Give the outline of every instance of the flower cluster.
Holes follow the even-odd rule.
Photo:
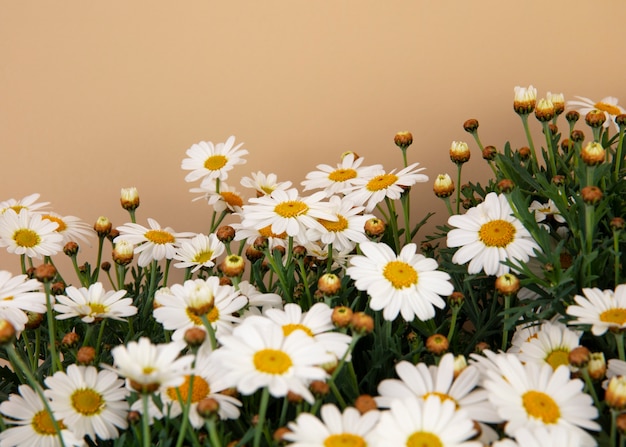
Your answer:
[[[617,445],[626,442],[626,305],[625,171],[623,151],[626,115],[615,99],[565,101],[564,95],[551,93],[538,100],[535,87],[515,87],[512,110],[520,117],[528,146],[517,148],[482,145],[477,118],[463,124],[494,174],[486,183],[462,182],[462,167],[471,160],[472,149],[466,141],[452,141],[449,151],[457,175],[437,174],[432,184],[434,194],[445,202],[449,214],[430,235],[419,234],[432,212],[417,220],[411,213],[411,193],[430,181],[419,162],[408,163],[413,134],[400,131],[393,140],[403,158],[399,170],[368,164],[355,152],[342,153],[337,163],[319,165],[296,187],[272,173],[252,172],[235,186],[231,176],[245,164],[248,151],[231,136],[223,143],[201,142],[188,149],[181,165],[192,193],[212,210],[206,233],[178,232],[149,217],[138,223],[139,195],[135,188],[121,189],[121,206],[128,211],[129,221],[117,226],[102,216],[91,226],[77,218],[53,213],[38,194],[0,202],[0,245],[19,258],[20,273],[0,272],[0,359],[7,365],[0,368],[0,446],[168,445],[255,446],[446,446],[475,447]],[[97,241],[96,263],[80,262],[79,243]],[[58,272],[53,258],[63,255],[70,257],[75,272]],[[546,140],[536,147],[531,132],[533,114]],[[591,136],[587,139],[577,123],[582,116]],[[180,269],[182,280],[173,282],[170,267]],[[102,258],[110,246],[110,261]]]

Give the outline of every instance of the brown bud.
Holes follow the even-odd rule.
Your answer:
[[[128,412],[127,417],[128,422],[132,425],[136,424],[140,422],[142,418],[141,413],[137,411],[132,410]]]
[[[361,414],[365,414],[369,411],[377,409],[377,405],[374,398],[370,395],[366,394],[361,394],[355,399],[354,406]]]
[[[565,116],[566,116],[566,120],[570,123],[574,123],[578,121],[580,117],[580,116],[579,112],[572,110],[573,111],[568,111]]]
[[[518,151],[518,152],[520,156],[521,160],[526,160],[530,157],[531,153],[531,151],[529,147],[525,146],[526,147],[521,147]]]
[[[282,256],[284,256],[286,252],[286,250],[284,246],[278,245],[274,247],[272,251],[275,254],[277,252]]]
[[[106,272],[109,272],[111,268],[111,263],[107,261],[105,261],[101,263],[101,269]]]
[[[264,251],[268,246],[268,238],[264,236],[258,236],[254,241],[252,247],[256,250],[260,251]]]
[[[137,382],[131,379],[129,383],[130,388],[138,393],[143,394],[150,394],[156,392],[160,388],[160,384],[155,382],[156,383],[150,383],[146,384]]]
[[[620,128],[620,129],[626,126],[626,114],[620,114],[616,116],[615,121],[618,125]]]
[[[551,136],[554,136],[558,134],[558,126],[555,125],[551,123],[548,125],[548,129],[549,131]]]
[[[324,295],[329,296],[333,296],[337,294],[341,288],[341,279],[336,275],[332,273],[326,273],[320,277],[318,281],[318,288]]]
[[[249,245],[246,249],[245,254],[246,258],[252,263],[256,262],[258,260],[263,258],[264,257],[264,253],[253,246]]]
[[[606,116],[605,116],[604,112],[594,109],[587,113],[585,117],[585,121],[590,127],[594,128],[598,128],[602,126],[606,120]]]
[[[230,226],[226,225],[218,228],[216,235],[219,240],[224,243],[228,243],[232,241],[234,239],[235,235],[235,229]]]
[[[374,217],[367,220],[364,226],[364,230],[368,237],[373,238],[377,238],[383,235],[386,229],[386,225],[384,221],[378,218]]]
[[[411,133],[407,131],[402,131],[395,134],[394,139],[394,143],[400,148],[404,150],[405,150],[411,145],[413,141],[413,137]]]
[[[562,175],[556,175],[552,178],[551,182],[557,186],[561,186],[565,184],[565,177]]]
[[[216,399],[210,398],[205,398],[198,401],[196,408],[197,413],[204,419],[208,419],[218,414],[219,410],[219,403]]]
[[[297,245],[293,248],[292,252],[293,256],[297,259],[303,259],[307,254],[307,248],[301,245]]]
[[[567,269],[571,266],[573,262],[573,258],[571,254],[565,252],[561,252],[559,256],[560,262],[562,269]]]
[[[53,281],[57,273],[56,268],[51,264],[41,264],[35,268],[34,274],[35,278],[44,283]]]
[[[441,355],[445,353],[449,348],[449,342],[446,336],[441,334],[433,334],[427,338],[425,346],[428,351],[436,355]]]
[[[616,416],[616,426],[619,432],[622,437],[626,436],[626,413],[622,413]]]
[[[219,285],[222,286],[228,285],[231,286],[233,285],[232,279],[231,278],[226,276],[222,276],[219,280]]]
[[[187,344],[192,347],[197,347],[201,345],[205,341],[206,337],[206,331],[198,327],[193,326],[186,330],[184,334],[184,339]]]
[[[450,196],[454,193],[455,189],[454,183],[448,174],[439,174],[435,180],[433,187],[433,190],[436,196],[440,198],[445,198]]]
[[[486,342],[483,341],[479,342],[475,345],[474,352],[480,354],[486,350],[490,350],[491,348],[489,344]]]
[[[94,360],[96,356],[96,350],[92,347],[88,346],[84,346],[78,349],[76,360],[78,364],[87,365],[91,364]]]
[[[453,141],[449,150],[450,159],[457,164],[462,164],[466,162],[470,159],[471,152],[466,142],[458,141]]]
[[[448,301],[451,307],[452,306],[458,307],[462,306],[465,300],[465,297],[463,293],[458,291],[454,291],[448,298]]]
[[[71,241],[64,245],[63,250],[64,254],[65,254],[70,257],[74,256],[78,253],[79,249],[79,245],[75,242]]]
[[[578,346],[570,351],[568,355],[568,360],[571,365],[578,368],[585,367],[588,363],[591,357],[591,353],[586,347],[582,346]]]
[[[490,161],[494,160],[497,154],[497,149],[493,146],[485,146],[482,152],[482,156],[484,160]]]
[[[606,151],[600,143],[594,142],[590,142],[582,148],[580,155],[584,163],[589,166],[595,166],[604,162],[606,155]]]
[[[279,427],[274,431],[273,435],[273,439],[276,443],[280,443],[284,441],[284,435],[292,432],[286,427]]]
[[[0,345],[4,345],[7,344],[12,343],[15,337],[16,332],[15,328],[9,321],[4,319],[0,319]]]
[[[593,205],[597,204],[601,201],[603,197],[603,193],[601,189],[596,186],[585,186],[581,191],[581,196],[583,200],[586,204]]]
[[[113,242],[116,237],[120,235],[119,230],[115,229],[117,228],[112,228],[106,237],[109,241]]]
[[[511,192],[514,188],[515,184],[512,180],[508,179],[503,179],[498,182],[496,186],[498,190],[502,193],[507,193]]]
[[[300,395],[290,390],[289,390],[286,397],[288,401],[289,402],[293,404],[298,404],[302,402],[304,398]]]
[[[618,231],[624,229],[626,222],[624,218],[620,217],[613,217],[610,222],[610,226],[614,231]]]
[[[351,318],[351,327],[355,332],[367,334],[372,332],[374,328],[374,322],[372,317],[363,312],[354,312]]]
[[[71,348],[76,346],[80,340],[80,336],[75,332],[69,332],[64,335],[61,342],[61,345],[66,348]]]
[[[570,139],[574,142],[580,142],[584,141],[585,137],[584,133],[582,131],[578,130],[574,130],[571,132]]]
[[[44,319],[44,314],[37,313],[30,311],[26,311],[26,314],[28,318],[28,320],[25,325],[25,329],[37,329],[42,323]]]
[[[316,381],[312,381],[309,387],[311,391],[316,397],[320,397],[328,395],[330,391],[330,386],[326,382],[318,380],[314,380]]]
[[[478,120],[474,119],[469,119],[464,122],[463,127],[466,132],[470,133],[474,133],[477,129],[479,127],[479,123]]]
[[[353,315],[353,311],[349,307],[345,306],[336,306],[333,310],[331,318],[334,325],[341,328],[347,327],[350,323]]]
[[[65,293],[65,289],[66,285],[61,281],[58,281],[51,284],[51,294],[56,295],[62,295]]]

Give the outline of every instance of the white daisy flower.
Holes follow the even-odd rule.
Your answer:
[[[273,308],[282,308],[282,297],[275,293],[262,293],[253,285],[249,281],[245,280],[240,282],[237,286],[238,289],[241,294],[248,298],[248,305],[264,309]]]
[[[401,399],[411,394],[426,400],[430,396],[437,396],[443,401],[448,400],[454,402],[456,408],[464,409],[476,421],[488,423],[498,423],[502,421],[488,399],[487,392],[480,386],[481,376],[479,369],[475,366],[469,365],[462,370],[455,379],[454,357],[453,353],[447,353],[441,359],[439,365],[428,365],[421,363],[414,365],[407,361],[401,361],[394,366],[399,379],[384,379],[378,386],[379,396],[375,397],[375,401],[380,408],[386,408],[390,407],[394,399]]]
[[[420,163],[414,163],[397,172],[394,170],[388,173],[381,168],[371,173],[369,177],[355,178],[350,192],[346,192],[346,198],[351,201],[356,205],[365,205],[365,212],[370,212],[381,202],[386,198],[393,200],[399,199],[404,191],[416,183],[428,181],[428,176],[419,173],[426,168],[417,168]]]
[[[82,221],[80,218],[72,216],[61,216],[56,213],[47,213],[42,215],[42,219],[56,222],[58,226],[55,231],[63,236],[61,244],[64,245],[69,242],[83,241],[90,243],[88,238],[97,235],[92,226]]]
[[[260,171],[255,173],[251,173],[251,177],[243,177],[240,182],[242,186],[256,190],[257,197],[271,194],[275,190],[286,190],[290,188],[292,184],[292,181],[278,182],[276,174],[272,173],[266,175]]]
[[[230,335],[220,338],[222,346],[213,352],[214,360],[222,366],[222,372],[243,395],[251,395],[260,388],[267,387],[270,394],[275,397],[284,397],[290,391],[302,396],[306,401],[312,404],[315,400],[307,385],[314,380],[325,380],[328,374],[319,366],[334,361],[334,356],[328,353],[322,345],[301,331],[295,331],[285,337],[281,328],[269,320],[265,323],[247,318]]]
[[[196,235],[193,233],[176,233],[170,227],[162,228],[156,220],[148,218],[148,223],[150,228],[134,223],[128,223],[117,228],[119,234],[113,241],[125,240],[135,246],[134,253],[139,254],[138,263],[139,266],[144,267],[148,265],[154,260],[158,261],[164,258],[169,259],[173,259],[177,249],[183,241]]]
[[[18,390],[19,394],[11,394],[8,399],[0,403],[0,411],[5,417],[4,422],[7,426],[0,434],[0,445],[10,447],[26,446],[33,447],[56,447],[61,446],[60,438],[55,429],[52,420],[41,399],[33,389],[26,385],[19,385]],[[81,446],[85,445],[83,440],[69,431],[63,420],[59,419],[55,413],[55,418],[60,429],[64,446]]]
[[[397,256],[389,246],[383,243],[366,242],[359,245],[364,256],[356,255],[350,259],[351,266],[345,271],[355,282],[356,289],[367,291],[371,298],[369,304],[370,308],[376,311],[383,310],[383,317],[387,320],[394,320],[400,312],[405,321],[412,321],[415,316],[424,321],[435,317],[434,307],[445,308],[445,302],[440,295],[448,296],[452,293],[454,288],[450,282],[450,276],[445,272],[436,270],[438,265],[435,260],[416,253],[416,244],[412,243],[405,245]]]
[[[322,219],[318,219],[323,228],[316,227],[312,228],[307,231],[307,240],[312,242],[320,240],[324,245],[332,244],[334,248],[340,251],[352,251],[357,243],[365,242],[369,240],[365,232],[365,224],[367,220],[374,216],[370,214],[362,214],[364,207],[358,206],[355,207],[351,201],[342,198],[338,196],[332,196],[329,200],[329,205],[332,211],[336,215],[336,220],[330,221]]]
[[[534,214],[536,222],[544,222],[548,217],[552,217],[557,223],[565,223],[565,218],[561,215],[559,210],[553,200],[549,199],[547,203],[542,203],[536,200],[531,203],[529,207],[529,211]]]
[[[533,362],[539,364],[548,364],[554,369],[561,365],[565,365],[569,367],[569,352],[580,345],[579,343],[582,332],[570,330],[567,326],[559,322],[555,322],[545,321],[540,327],[535,336],[521,345],[518,357],[523,362]]]
[[[537,337],[537,335],[540,329],[540,324],[535,322],[526,322],[516,326],[516,329],[512,337],[511,342],[511,346],[507,349],[507,353],[515,354],[519,354],[523,345],[528,342]]]
[[[566,313],[578,318],[569,322],[570,325],[592,325],[591,330],[594,336],[598,336],[603,335],[608,329],[619,330],[626,328],[626,284],[619,284],[614,291],[612,290],[601,290],[598,288],[583,288],[583,293],[585,296],[576,295],[574,299],[577,305],[571,305],[567,307]]]
[[[307,255],[315,259],[317,264],[326,267],[329,254],[331,247],[328,245],[320,244],[321,240],[317,242],[306,242],[301,244],[306,249]],[[333,244],[332,249],[332,263],[331,270],[334,270],[338,268],[344,269],[347,267],[349,259],[353,256],[353,249],[345,249],[338,251]]]
[[[493,447],[523,447],[583,447],[582,439],[576,431],[571,431],[564,427],[558,426],[539,426],[531,428],[520,428],[515,434],[515,438],[516,442],[511,441],[507,444],[493,444]]]
[[[137,341],[129,342],[126,346],[118,345],[111,350],[115,366],[103,365],[101,366],[108,369],[127,379],[127,386],[139,392],[153,392],[162,387],[180,386],[184,381],[185,375],[190,373],[190,368],[195,356],[189,355],[179,356],[181,352],[187,345],[183,342],[172,342],[165,344],[152,344],[148,338],[142,337]]]
[[[312,414],[304,412],[300,413],[295,421],[288,423],[289,432],[285,433],[283,440],[292,442],[287,445],[294,447],[363,446],[374,445],[373,431],[381,414],[374,409],[361,415],[355,407],[348,407],[342,412],[333,404],[324,404],[320,410],[321,420]]]
[[[319,223],[318,219],[324,219],[330,221],[334,221],[338,218],[333,214],[327,202],[321,202],[326,197],[322,191],[307,197],[300,197],[298,192],[295,188],[284,191],[276,189],[271,195],[249,199],[250,205],[244,205],[241,225],[245,227],[251,227],[258,230],[271,226],[271,232],[279,235],[284,232],[289,236],[295,237],[302,242],[306,240],[306,231],[311,228],[317,228],[324,232],[323,226]]]
[[[177,249],[173,259],[181,262],[175,263],[173,267],[180,268],[191,268],[191,272],[195,272],[202,268],[212,268],[215,264],[215,259],[222,255],[225,250],[225,246],[214,233],[208,235],[202,234],[198,234],[190,240],[186,241],[182,241],[181,246]]]
[[[457,410],[454,403],[449,400],[442,401],[438,396],[429,396],[426,400],[413,396],[409,396],[403,399],[394,399],[388,411],[381,412],[380,420],[375,429],[376,441],[373,445],[380,446],[434,446],[457,447],[482,447],[482,443],[478,441],[469,441],[476,433],[473,422],[464,410]]]
[[[469,260],[468,273],[474,274],[484,270],[487,275],[501,276],[511,269],[501,261],[507,261],[527,262],[539,247],[530,234],[522,224],[515,216],[506,198],[503,194],[498,195],[492,192],[486,195],[484,202],[469,210],[463,215],[453,215],[448,220],[448,224],[456,228],[449,231],[447,237],[447,247],[460,247],[454,254],[452,261],[457,264],[466,264]]]
[[[286,248],[288,244],[288,236],[286,232],[283,232],[279,234],[272,232],[271,224],[258,229],[251,227],[244,226],[240,223],[234,223],[230,225],[235,229],[235,236],[234,240],[237,241],[245,240],[248,245],[253,245],[258,237],[262,237],[267,238],[268,248],[271,252],[275,247],[280,246]]]
[[[33,213],[26,209],[22,209],[18,214],[11,208],[5,211],[0,217],[0,247],[5,246],[9,253],[14,253],[19,255],[23,254],[30,258],[40,259],[44,256],[52,256],[62,250],[62,246],[63,236],[55,231],[59,224],[42,218],[40,214]]]
[[[132,298],[123,298],[126,294],[126,290],[112,291],[104,291],[102,283],[96,282],[87,288],[83,287],[79,288],[72,286],[68,286],[65,290],[65,295],[57,295],[54,310],[59,314],[54,318],[62,320],[74,317],[79,317],[84,323],[94,323],[106,318],[123,321],[125,317],[133,316],[137,313],[137,309],[132,303]]]
[[[12,198],[4,201],[0,201],[0,215],[4,214],[6,210],[12,209],[18,214],[22,209],[26,209],[32,212],[39,212],[49,204],[49,202],[42,202],[36,203],[41,194],[35,193],[18,200]]]
[[[332,321],[332,317],[333,309],[324,303],[320,302],[314,304],[308,311],[303,312],[299,304],[291,303],[286,303],[283,310],[279,309],[267,309],[264,314],[266,318],[268,318],[282,328],[284,335],[288,335],[295,330],[300,330],[317,341],[322,344],[327,351],[332,353],[339,359],[343,358],[352,339],[349,335],[337,332],[335,332],[335,327]]]
[[[175,340],[182,340],[187,329],[195,327],[205,330],[201,317],[205,316],[213,328],[217,337],[230,333],[233,325],[241,320],[233,315],[247,305],[248,299],[243,296],[232,286],[219,284],[219,278],[215,276],[205,279],[186,280],[183,285],[175,284],[170,287],[168,293],[164,295],[158,292],[155,295],[155,303],[159,306],[153,310],[154,317],[166,329],[175,331],[171,338]]]
[[[607,379],[611,379],[612,377],[621,376],[626,376],[626,361],[620,360],[616,358],[608,360],[606,375]]]
[[[247,150],[241,149],[243,142],[234,146],[235,136],[231,136],[223,143],[201,142],[192,145],[186,152],[188,158],[184,159],[181,164],[181,168],[191,172],[186,175],[185,181],[190,182],[201,180],[201,187],[207,187],[216,180],[226,180],[228,177],[228,171],[232,170],[234,166],[246,163],[246,160],[242,157],[248,154]]]
[[[600,430],[600,425],[594,421],[599,411],[594,407],[592,397],[583,392],[584,383],[578,379],[571,379],[568,367],[562,365],[555,370],[548,364],[539,365],[535,363],[522,364],[517,356],[505,353],[494,356],[493,360],[497,367],[486,370],[487,378],[482,385],[489,391],[489,398],[502,418],[506,421],[505,432],[510,436],[514,436],[519,428],[524,427],[530,428],[538,426],[561,426],[580,435],[584,445],[595,445],[594,438],[584,430]]]
[[[610,123],[613,123],[617,131],[620,129],[615,120],[616,116],[625,113],[625,109],[618,105],[618,99],[614,97],[606,97],[597,102],[585,97],[575,96],[578,100],[573,100],[567,101],[567,108],[577,110],[583,118],[592,110],[598,110],[604,113],[606,119],[602,127],[608,127]]]
[[[219,213],[226,211],[232,213],[241,213],[244,201],[240,193],[234,188],[223,182],[219,183],[219,193],[216,189],[216,184],[212,184],[207,187],[194,188],[190,189],[190,192],[195,193],[199,193],[202,195],[192,200],[194,201],[202,199],[207,200],[208,205],[212,206],[215,211]]]
[[[307,180],[300,182],[304,187],[304,191],[315,189],[323,189],[328,197],[338,194],[343,194],[350,191],[354,185],[355,179],[360,178],[368,178],[373,176],[375,172],[382,170],[382,165],[361,166],[364,160],[362,157],[357,157],[352,151],[342,155],[341,162],[334,167],[326,164],[322,164],[317,166],[318,171],[309,172],[306,176]]]
[[[42,284],[35,279],[28,279],[27,275],[20,275],[12,276],[10,272],[6,271],[0,271],[0,318],[9,321],[18,333],[23,331],[28,320],[25,310],[26,311],[42,314],[46,312],[46,296],[41,290]]]
[[[167,413],[169,417],[174,418],[182,414],[184,405],[190,397],[190,409],[187,417],[194,428],[198,429],[205,425],[205,419],[198,414],[197,410],[198,402],[206,398],[214,399],[219,405],[218,414],[221,419],[238,419],[240,414],[239,408],[243,404],[237,399],[220,392],[228,389],[226,380],[221,374],[221,369],[211,358],[211,354],[207,355],[198,355],[195,360],[193,382],[190,375],[186,375],[184,383],[177,387],[169,387],[161,393],[164,404],[169,407]],[[179,399],[179,395],[183,403]]]
[[[94,366],[80,366],[73,364],[67,368],[67,373],[59,371],[45,379],[45,383],[48,388],[45,393],[51,400],[50,404],[52,409],[77,436],[87,436],[95,441],[97,437],[102,440],[118,438],[119,434],[118,429],[124,429],[128,427],[127,416],[129,406],[125,399],[130,393],[124,386],[124,381],[119,379],[116,374],[110,371],[98,371]]]

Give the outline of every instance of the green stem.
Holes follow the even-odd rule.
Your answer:
[[[393,201],[387,197],[385,197],[385,201],[387,205],[389,211],[390,217],[388,222],[391,227],[393,240],[396,254],[400,252],[400,244],[398,230],[397,215],[395,210],[395,206]]]
[[[614,332],[614,336],[616,341],[618,352],[618,356],[620,360],[625,361],[626,361],[625,351],[624,346],[624,334],[621,332]]]
[[[269,389],[266,387],[264,387],[262,392],[257,424],[255,428],[253,447],[260,447],[261,436],[264,430],[265,426],[265,421],[267,409],[269,401]]]
[[[508,312],[510,308],[511,302],[511,294],[504,294],[504,318],[502,336],[502,342],[501,347],[502,351],[506,351],[508,343],[508,331],[506,323],[506,319],[508,316]]]
[[[211,345],[212,349],[213,350],[217,349],[217,342],[216,338],[215,331],[211,323],[205,314],[200,317],[203,324],[207,331]]]
[[[557,174],[556,161],[556,156],[553,145],[552,136],[549,126],[548,122],[542,122],[543,130],[546,140],[548,151],[547,151],[549,159],[550,167],[552,171],[551,175],[552,177]]]
[[[48,330],[48,334],[50,349],[52,369],[53,373],[62,370],[62,365],[56,349],[56,332],[55,321],[53,313],[53,308],[51,299],[50,282],[44,282],[44,287],[46,298],[46,303],[47,311],[46,311]]]
[[[98,281],[100,267],[102,258],[103,246],[106,236],[99,236],[98,250],[97,255],[97,259],[96,264],[94,270],[93,277],[90,283],[94,283]]]
[[[143,410],[142,419],[142,429],[143,447],[149,447],[153,444],[151,443],[150,428],[149,402],[150,394],[146,393],[141,394]]]
[[[528,114],[521,114],[520,116],[522,120],[524,129],[529,146],[531,153],[531,158],[534,170],[537,171],[538,169],[538,164],[534,144],[530,130],[528,124]]]
[[[620,262],[621,254],[619,248],[620,230],[613,230],[613,239],[614,273],[614,284],[620,284]]]
[[[445,203],[450,216],[454,215],[454,213],[452,209],[449,197],[444,197],[443,199]]]
[[[620,126],[619,134],[619,138],[616,153],[614,163],[615,167],[614,170],[614,178],[617,182],[621,168],[623,147],[625,131],[626,131],[626,126]]]
[[[168,277],[170,267],[172,259],[167,259],[166,261],[164,274],[163,281],[163,287],[167,287]]]
[[[457,320],[458,314],[460,310],[460,306],[456,305],[450,307],[452,307],[452,314],[451,318],[449,331],[447,337],[449,341],[451,341],[455,331]]]
[[[221,441],[218,435],[217,430],[216,424],[215,417],[210,417],[210,418],[206,420],[206,425],[209,435],[211,442],[210,446],[216,447],[220,447],[222,446]]]
[[[462,165],[461,163],[457,163],[457,181],[456,202],[456,214],[460,214],[461,192],[461,179]]]

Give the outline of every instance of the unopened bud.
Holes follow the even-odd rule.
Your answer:
[[[607,367],[605,357],[602,352],[595,352],[591,354],[590,359],[587,365],[587,370],[590,377],[594,380],[598,381],[604,379],[606,372]]]
[[[292,253],[295,259],[302,259],[306,257],[307,255],[307,248],[301,245],[295,245],[297,246],[293,247]]]
[[[377,410],[377,405],[375,399],[371,395],[367,394],[360,394],[356,399],[354,403],[354,407],[358,410],[360,414],[364,414],[368,412],[373,410]]]
[[[448,174],[439,174],[436,179],[433,186],[433,190],[436,196],[440,198],[445,198],[450,196],[454,193],[455,189],[454,183]]]
[[[535,115],[537,119],[541,122],[547,122],[553,119],[555,115],[555,109],[553,104],[549,99],[542,98],[536,105],[535,111]]]
[[[216,235],[218,239],[219,240],[224,243],[228,243],[232,241],[234,238],[236,233],[234,228],[230,226],[226,225],[218,228]]]
[[[606,151],[603,146],[599,143],[595,142],[590,142],[582,148],[580,155],[584,163],[589,166],[595,166],[604,162],[606,155]]]
[[[378,218],[374,217],[367,220],[364,226],[364,230],[368,237],[375,239],[383,235],[386,229],[386,225],[384,221]]]
[[[584,132],[579,130],[574,130],[571,132],[570,139],[574,142],[580,142],[584,141],[585,137]]]
[[[527,88],[525,88],[518,86],[515,87],[514,92],[515,93],[513,107],[515,112],[521,115],[527,115],[533,112],[536,104],[537,93],[535,88],[532,85]]]
[[[65,294],[65,290],[66,286],[64,282],[60,281],[58,281],[51,284],[51,294],[56,295],[61,295]]]
[[[66,348],[71,348],[75,347],[78,343],[80,339],[80,336],[75,332],[69,332],[63,336],[61,343],[62,346]]]
[[[103,216],[100,216],[94,225],[94,230],[95,230],[99,237],[105,237],[108,235],[112,228],[112,224],[108,218]]]
[[[128,188],[121,188],[121,194],[120,199],[121,205],[124,209],[129,211],[133,211],[139,207],[140,203],[138,192],[135,186]]]
[[[469,119],[464,122],[463,127],[465,131],[469,133],[473,133],[476,132],[477,128],[479,127],[479,123],[478,120],[474,119]]]
[[[559,186],[561,186],[565,184],[565,176],[561,175],[556,175],[554,176],[553,176],[551,181],[554,185]]]
[[[448,298],[448,303],[449,301],[450,306],[458,307],[462,306],[465,300],[465,297],[463,293],[458,291],[454,291]]]
[[[462,164],[466,162],[470,159],[471,152],[466,142],[458,141],[453,141],[449,150],[450,159],[457,164]]]
[[[610,223],[610,227],[615,231],[619,231],[625,228],[626,222],[624,218],[619,217],[615,217],[611,219]]]
[[[351,318],[351,326],[354,331],[359,333],[368,334],[372,332],[374,328],[374,322],[372,317],[363,312],[354,312]]]
[[[7,344],[12,343],[16,333],[15,327],[6,319],[0,319],[0,345],[4,345]]]
[[[497,149],[493,146],[485,146],[482,152],[482,156],[484,160],[490,161],[494,160],[497,154]]]
[[[42,323],[44,319],[44,314],[28,311],[24,312],[26,313],[28,319],[26,323],[25,324],[25,329],[36,329],[41,326]]]
[[[106,272],[109,272],[111,268],[111,263],[107,261],[105,261],[101,263],[101,269]]]
[[[94,360],[96,356],[96,350],[92,347],[88,346],[84,346],[78,349],[76,359],[77,363],[83,365],[87,365],[91,364]]]
[[[563,113],[565,108],[565,101],[563,93],[553,93],[549,92],[546,96],[549,101],[553,104],[554,108],[555,115],[557,116]]]
[[[333,296],[337,294],[341,288],[341,279],[336,275],[332,273],[326,273],[320,277],[318,281],[318,288],[324,295],[329,296]]]
[[[79,249],[79,245],[75,242],[74,241],[70,241],[64,245],[63,250],[64,254],[70,257],[74,256],[78,253]]]
[[[186,330],[184,334],[184,340],[189,346],[193,347],[197,347],[203,344],[206,339],[206,333],[204,329],[194,326]]]
[[[437,355],[441,355],[445,353],[449,348],[449,342],[446,336],[442,334],[433,334],[427,338],[425,346],[427,350],[433,354]]]
[[[573,142],[570,140],[566,138],[567,139],[563,139],[560,144],[561,150],[565,153],[569,153],[573,147]]]
[[[578,346],[573,349],[569,352],[568,357],[569,364],[573,366],[578,368],[585,367],[590,360],[591,356],[590,350],[583,346]]]
[[[468,366],[466,357],[463,355],[458,355],[454,357],[453,368],[453,377],[456,378],[464,371],[467,367]]]
[[[583,200],[586,204],[593,205],[597,204],[602,200],[603,196],[603,192],[599,187],[595,186],[585,186],[581,191],[581,196]]]
[[[328,395],[330,391],[330,387],[329,384],[323,381],[319,380],[314,380],[316,381],[312,381],[309,387],[312,393],[317,397],[322,397]]]
[[[220,406],[218,400],[211,398],[205,398],[198,401],[196,408],[197,413],[204,419],[208,419],[218,414]]]
[[[572,110],[573,111],[568,111],[565,116],[567,121],[572,124],[578,121],[580,117],[580,116],[579,112]]]
[[[508,179],[503,179],[498,182],[496,186],[499,192],[504,193],[509,193],[514,189],[515,185],[515,184],[512,180]]]
[[[605,113],[597,109],[593,109],[586,114],[585,118],[585,122],[592,128],[598,128],[602,126],[606,120]]]
[[[41,264],[35,268],[34,276],[38,280],[45,283],[53,281],[57,273],[57,269],[51,264]]]
[[[610,379],[608,386],[605,393],[605,401],[611,409],[620,411],[626,409],[626,376],[615,376]]]
[[[620,129],[625,127],[626,125],[626,114],[620,114],[616,116],[615,121],[620,128]]]
[[[398,132],[394,137],[394,143],[400,148],[404,150],[405,150],[411,145],[413,141],[413,137],[411,133],[407,131],[401,131],[403,132]]]
[[[292,432],[286,427],[280,427],[275,430],[273,434],[273,441],[282,445],[281,443],[283,443],[285,434],[290,433]]]
[[[126,240],[121,239],[116,242],[112,253],[112,258],[116,264],[121,265],[127,265],[131,263],[133,259],[134,255],[134,248],[132,244]]]
[[[252,263],[256,262],[258,260],[263,258],[265,254],[261,251],[260,251],[250,244],[246,249],[245,254],[246,258]]]
[[[225,275],[229,277],[236,277],[241,275],[244,271],[245,267],[245,263],[244,258],[240,256],[235,254],[231,254],[222,261],[219,266],[220,271]]]
[[[529,147],[525,146],[526,147],[521,147],[518,151],[521,160],[525,161],[525,160],[529,159],[530,155],[531,155],[531,151]]]
[[[333,310],[332,314],[331,319],[333,323],[336,327],[343,328],[347,327],[350,323],[353,315],[353,311],[349,307],[345,306],[336,306]]]
[[[520,282],[519,278],[515,275],[511,273],[505,273],[497,278],[495,282],[495,287],[497,291],[503,295],[508,296],[516,294],[520,288]]]

